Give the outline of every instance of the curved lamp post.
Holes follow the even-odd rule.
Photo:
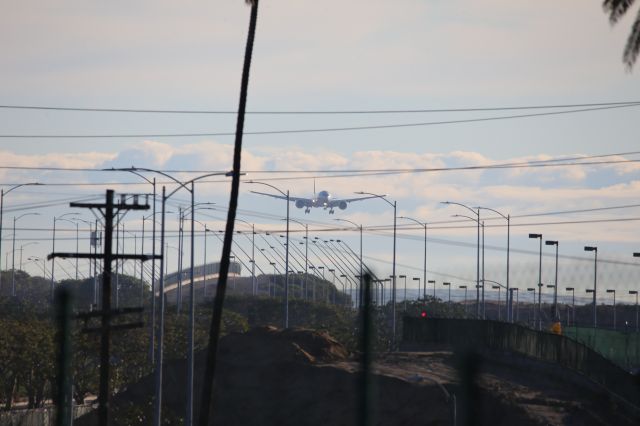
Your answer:
[[[35,215],[41,215],[38,213],[25,213],[17,217],[14,216],[13,222],[13,226],[12,249],[12,274],[11,278],[12,282],[12,296],[15,297],[15,250],[16,222],[21,218],[26,216]]]
[[[448,201],[445,201],[440,204],[453,205],[457,205],[465,208],[472,212],[476,217],[476,219],[471,219],[476,221],[477,225],[477,260],[476,277],[477,275],[476,284],[476,318],[480,318],[480,252],[480,209],[474,209],[466,205],[461,203]],[[484,292],[484,285],[483,290]]]
[[[539,251],[539,269],[538,292],[538,330],[542,331],[541,304],[541,297],[542,289],[543,285],[541,279],[541,274],[542,252],[542,234],[529,233],[529,239],[539,239],[540,248]]]
[[[189,314],[187,367],[187,398],[185,420],[185,424],[191,426],[193,422],[193,398],[194,338],[194,312],[195,308],[194,299],[194,239],[195,217],[195,182],[202,179],[213,176],[230,176],[230,172],[218,172],[205,174],[183,182],[168,174],[159,170],[137,167],[118,169],[106,169],[106,171],[121,171],[133,173],[141,176],[138,172],[147,172],[160,174],[176,183],[179,186],[167,195],[165,186],[163,186],[162,199],[162,205],[160,270],[163,271],[164,261],[164,238],[166,209],[166,201],[182,188],[190,192],[191,197],[191,242],[190,294],[190,310]],[[161,426],[162,386],[163,343],[164,333],[164,274],[160,273],[160,279],[159,300],[160,320],[158,326],[158,349],[156,354],[155,373],[156,384],[154,405],[154,426]]]
[[[404,216],[400,216],[399,218],[411,221],[423,227],[424,229],[424,250],[423,269],[423,273],[424,293],[423,297],[426,298],[426,289],[427,279],[426,275],[427,263],[427,228],[428,226],[426,221],[424,223],[410,217]]]
[[[484,222],[472,217],[465,215],[456,214],[451,217],[459,217],[468,219],[473,221],[477,223],[478,227],[482,226],[482,277],[480,280],[479,269],[478,270],[478,283],[476,286],[477,295],[476,302],[476,310],[477,318],[485,319],[485,293],[484,280],[485,282],[484,273]],[[482,313],[480,316],[480,307],[482,304]],[[481,301],[480,298],[480,289],[482,289],[481,294]],[[482,285],[478,284],[482,280]],[[478,261],[478,268],[480,264]]]
[[[245,183],[252,184],[259,184],[267,186],[275,190],[286,197],[286,239],[285,270],[284,303],[284,318],[283,323],[285,330],[289,325],[288,305],[289,293],[289,223],[290,219],[289,210],[289,190],[285,192],[270,184],[262,182],[249,180]]]
[[[336,218],[335,221],[339,221],[349,223],[359,229],[360,235],[360,250],[359,259],[360,267],[359,280],[360,284],[358,300],[357,302],[358,306],[362,306],[363,290],[362,282],[363,278],[363,227],[361,223],[359,225],[352,221],[347,219]]]
[[[499,211],[491,208],[485,207],[477,207],[478,211],[481,210],[487,210],[493,212],[497,214],[507,221],[507,248],[506,271],[506,291],[505,295],[507,300],[506,307],[506,318],[507,322],[511,322],[513,317],[512,312],[512,300],[509,300],[510,272],[510,214],[505,215]]]
[[[392,277],[391,286],[392,284],[392,348],[395,349],[396,341],[396,249],[397,227],[397,201],[391,202],[385,198],[387,194],[377,194],[359,191],[355,194],[368,195],[376,197],[384,201],[393,208],[394,215],[393,226],[393,254]]]
[[[593,327],[597,329],[597,298],[596,300],[597,294],[597,258],[598,248],[594,246],[585,246],[584,251],[594,252],[594,286],[592,290],[593,296]]]
[[[24,247],[28,247],[27,246],[39,244],[39,242],[37,241],[33,241],[21,245],[19,249],[20,253],[19,264],[19,270],[23,270],[23,251]]]
[[[0,254],[1,252],[2,235],[3,225],[3,212],[4,196],[12,191],[24,186],[28,186],[43,185],[40,183],[36,182],[27,183],[14,185],[9,188],[9,189],[5,191],[4,188],[0,189]],[[2,277],[1,270],[2,270],[1,263],[1,255],[0,258],[0,288],[3,286],[1,281]]]

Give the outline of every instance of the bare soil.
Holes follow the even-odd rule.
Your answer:
[[[551,365],[507,354],[455,354],[446,348],[432,348],[424,352],[401,352],[378,354],[374,364],[373,412],[375,425],[448,425],[455,424],[528,425],[638,425],[640,419],[601,389],[579,375]],[[273,328],[258,328],[244,334],[232,334],[222,339],[216,385],[216,425],[358,425],[359,363],[357,355],[351,354],[339,343],[325,333],[302,329],[280,330]],[[150,424],[154,376],[150,376],[113,397],[114,424]],[[181,360],[164,364],[164,399],[163,412],[166,424],[178,424],[185,407],[186,363]],[[196,358],[196,388],[200,390],[204,353]],[[95,425],[95,417],[86,416],[76,421],[76,425]],[[196,393],[196,409],[200,395]]]

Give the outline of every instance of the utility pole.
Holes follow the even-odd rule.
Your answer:
[[[136,328],[144,325],[142,321],[137,322],[111,325],[112,318],[119,315],[134,313],[142,313],[143,307],[116,309],[111,309],[111,303],[112,295],[111,286],[112,264],[114,260],[121,259],[139,260],[144,261],[152,259],[154,255],[134,254],[113,254],[113,233],[114,219],[121,211],[138,210],[149,210],[148,201],[145,196],[144,204],[140,203],[139,195],[133,195],[131,204],[127,203],[127,196],[121,195],[119,202],[114,203],[114,190],[107,190],[105,204],[87,203],[71,203],[69,207],[96,209],[103,215],[105,226],[104,253],[99,255],[91,253],[58,253],[54,252],[48,255],[48,259],[65,258],[103,259],[103,275],[102,306],[100,310],[77,314],[76,318],[87,320],[100,316],[101,326],[90,328],[85,326],[83,332],[99,332],[101,337],[100,358],[100,377],[98,401],[98,417],[100,426],[109,426],[109,387],[110,365],[110,340],[112,331],[117,330]]]

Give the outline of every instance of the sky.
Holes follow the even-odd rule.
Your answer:
[[[584,107],[518,110],[375,114],[247,114],[245,131],[250,132],[432,123],[427,125],[379,129],[244,136],[243,168],[251,179],[261,179],[297,196],[312,196],[314,186],[348,199],[356,190],[384,194],[398,205],[398,214],[431,223],[428,241],[429,278],[461,285],[475,280],[476,227],[454,228],[445,223],[468,211],[439,203],[446,200],[489,207],[511,215],[511,284],[524,288],[537,282],[539,246],[527,237],[531,231],[560,242],[559,287],[591,288],[594,258],[582,246],[598,245],[602,286],[624,293],[639,286],[640,274],[631,254],[638,250],[640,167],[637,162],[639,105],[546,116],[441,124],[433,123],[574,110]],[[231,167],[233,136],[162,137],[167,134],[233,133],[249,10],[243,0],[166,2],[4,1],[0,21],[0,105],[13,106],[225,111],[229,114],[185,114],[86,112],[0,108],[0,182],[6,190],[16,184],[38,181],[50,186],[22,187],[6,196],[1,262],[5,266],[14,216],[35,211],[17,222],[17,246],[40,240],[24,249],[23,256],[44,256],[49,252],[53,217],[70,212],[68,201],[86,197],[100,199],[107,187],[122,192],[149,192],[151,187],[129,173],[19,169],[14,167],[44,167],[97,169],[132,166],[175,171],[179,180],[195,176],[181,171],[225,171]],[[626,70],[621,55],[635,11],[612,27],[599,1],[427,0],[324,2],[263,0],[260,6],[248,97],[248,111],[330,111],[463,109],[586,104],[640,101],[639,69]],[[365,256],[381,277],[391,273],[393,212],[385,202],[373,200],[355,203],[331,216],[318,209],[307,215],[294,208],[291,215],[322,235],[343,239],[357,250],[358,233],[336,229],[335,217],[386,230],[365,233]],[[592,161],[621,161],[617,163],[559,167],[433,171],[376,176],[344,177],[344,170],[449,168],[609,155]],[[251,194],[250,184],[241,185],[240,216],[263,230],[282,231],[283,203]],[[485,278],[505,283],[506,222],[486,213]],[[397,257],[399,274],[422,277],[422,230],[398,219]],[[217,211],[201,211],[200,219],[213,229],[221,229],[230,184],[221,178],[197,185],[198,202],[215,202]],[[543,245],[543,283],[555,280],[553,249]],[[73,248],[73,225],[59,221],[63,244]],[[18,136],[143,135],[147,136],[98,138],[87,137],[29,138]],[[139,234],[141,217],[126,217],[126,228]],[[170,208],[187,203],[188,195],[177,193]],[[548,212],[570,212],[559,215],[520,217]],[[330,178],[318,170],[336,171]],[[24,268],[36,274],[36,263]],[[620,206],[625,208],[574,212]],[[168,226],[176,227],[175,213]]]

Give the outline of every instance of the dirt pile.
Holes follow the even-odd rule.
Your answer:
[[[279,363],[300,363],[317,364],[344,361],[348,359],[349,353],[346,348],[327,333],[308,329],[293,329],[281,330],[274,327],[261,327],[253,329],[246,333],[235,333],[222,338],[220,345],[220,357],[226,364],[239,366],[244,365],[258,366]]]

